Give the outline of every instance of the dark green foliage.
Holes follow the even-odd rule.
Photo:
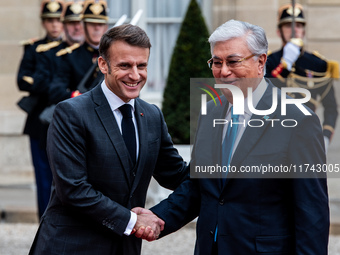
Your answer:
[[[191,0],[180,30],[173,53],[166,85],[164,92],[164,98],[162,108],[169,131],[175,144],[190,144],[190,78],[212,78],[211,70],[208,67],[206,62],[211,57],[210,48],[208,41],[209,34],[199,6],[195,0]],[[191,117],[195,119],[197,119],[196,115]]]

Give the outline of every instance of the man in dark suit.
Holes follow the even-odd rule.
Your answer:
[[[292,4],[287,4],[280,7],[278,14],[278,24],[277,33],[282,41],[282,48],[268,55],[268,60],[266,64],[266,77],[271,78],[276,78],[274,85],[280,88],[285,87],[299,87],[307,89],[311,92],[311,99],[305,104],[314,111],[322,104],[323,110],[323,131],[326,151],[333,136],[338,115],[337,104],[333,83],[333,79],[339,77],[339,66],[337,62],[333,60],[327,60],[316,51],[308,52],[305,48],[302,40],[304,39],[306,22],[304,15],[303,7],[299,4],[295,4],[294,14]],[[301,97],[301,93],[294,93],[290,96],[297,98]],[[294,31],[291,27],[294,18]]]
[[[63,1],[58,0],[54,1],[48,0],[44,0],[41,4],[41,15],[42,25],[46,33],[46,37],[35,42],[31,45],[26,45],[23,57],[20,64],[17,77],[17,83],[20,90],[29,92],[29,97],[23,99],[24,105],[23,109],[27,112],[27,117],[23,133],[29,135],[32,158],[35,174],[37,193],[38,214],[40,218],[46,209],[50,196],[52,177],[51,171],[48,162],[46,151],[46,141],[47,127],[40,122],[39,116],[48,103],[48,87],[45,83],[48,76],[45,65],[41,70],[39,66],[41,59],[41,54],[60,45],[62,39],[63,27],[62,23],[60,19],[63,8]]]
[[[316,167],[325,163],[325,154],[321,126],[318,118],[311,110],[301,105],[290,104],[286,105],[286,115],[281,114],[281,92],[270,81],[263,78],[267,55],[267,40],[263,29],[245,22],[230,20],[215,30],[209,39],[213,58],[209,62],[217,85],[226,84],[230,88],[222,88],[221,107],[212,101],[207,104],[206,114],[200,116],[191,161],[191,179],[186,181],[165,200],[150,210],[165,221],[165,230],[160,234],[165,235],[175,231],[198,216],[195,254],[205,255],[214,254],[250,255],[261,254],[305,254],[314,255],[327,254],[329,227],[329,215],[326,173],[317,173],[303,164]],[[263,114],[253,114],[247,103],[250,96],[256,110],[264,111],[273,108],[273,93],[277,100],[277,108]],[[232,131],[236,129],[235,136],[221,125],[212,125],[217,120],[227,120]],[[231,91],[237,89],[241,90],[246,101],[236,97]],[[214,169],[230,169],[227,171],[204,172],[198,169]],[[240,106],[240,100],[245,114],[236,114],[236,108]],[[135,213],[149,213],[146,209],[134,208]],[[138,230],[135,236],[142,237],[144,232]],[[229,153],[223,147],[230,144]],[[226,142],[222,143],[225,132]]]
[[[152,176],[164,187],[174,189],[188,177],[187,167],[173,145],[161,112],[155,105],[150,105],[137,97],[147,80],[147,67],[151,44],[145,32],[137,26],[123,25],[111,29],[103,35],[99,49],[99,66],[105,77],[104,81],[90,91],[77,97],[63,101],[57,105],[49,130],[47,148],[53,175],[52,193],[49,205],[42,219],[36,236],[31,248],[30,254],[118,254],[140,254],[142,240],[130,235],[135,229],[150,227],[151,239],[157,238],[165,223],[153,215],[136,214],[130,210],[137,206],[144,206],[149,183]],[[131,128],[126,137],[127,127]]]

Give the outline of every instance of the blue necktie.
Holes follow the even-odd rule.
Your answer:
[[[231,120],[229,123],[225,137],[222,144],[222,166],[226,166],[227,167],[229,166],[231,162],[231,158],[236,137],[238,128],[238,124],[235,124],[238,122],[239,116],[240,115],[237,115],[233,114],[233,107],[231,107]],[[224,186],[226,175],[227,177],[227,173],[223,173],[222,180]]]
[[[121,125],[122,131],[122,135],[125,142],[127,148],[130,154],[133,163],[136,163],[136,138],[135,129],[132,118],[132,114],[131,105],[129,104],[125,104],[118,108],[122,112],[123,117]]]

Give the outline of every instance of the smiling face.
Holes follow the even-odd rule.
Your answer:
[[[258,85],[264,74],[264,67],[266,60],[266,55],[264,54],[246,59],[241,62],[241,64],[235,67],[231,66],[227,66],[226,61],[230,63],[237,61],[252,55],[252,52],[248,48],[246,41],[244,37],[240,37],[216,43],[213,49],[213,59],[223,61],[221,68],[212,68],[213,75],[217,84],[230,84],[239,87],[242,91],[246,99],[247,96],[247,88],[252,87],[254,91]],[[232,103],[232,94],[229,89],[221,89],[222,93],[227,97],[228,101]]]
[[[132,46],[123,41],[114,41],[109,49],[109,62],[105,61],[103,57],[99,57],[98,64],[101,71],[105,76],[105,81],[108,88],[125,102],[127,102],[134,98],[138,97],[141,90],[145,84],[147,79],[147,67],[150,50],[149,49],[136,46]]]

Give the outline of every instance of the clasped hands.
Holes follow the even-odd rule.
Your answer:
[[[149,210],[144,208],[138,207],[136,207],[132,209],[132,211],[137,214],[137,221],[131,233],[131,234],[135,234],[136,237],[144,239],[148,241],[152,241],[157,239],[159,237],[160,233],[164,228],[165,222],[159,218]]]

